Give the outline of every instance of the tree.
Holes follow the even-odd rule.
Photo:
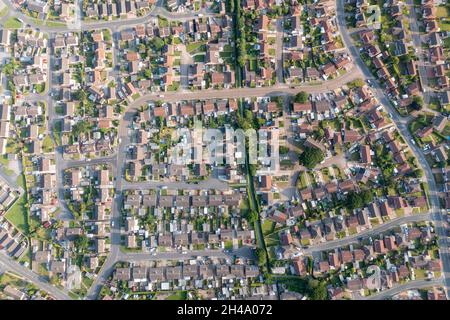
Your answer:
[[[314,130],[313,134],[315,139],[317,140],[321,140],[324,136],[325,134],[324,130],[320,127],[319,127],[315,130]]]
[[[358,193],[356,192],[351,192],[347,195],[346,202],[346,206],[350,209],[352,210],[357,208],[361,208],[368,204],[372,201],[373,197],[372,192],[369,190],[365,190]]]
[[[250,174],[253,178],[254,177],[256,176],[257,166],[255,164],[251,164],[249,166]]]
[[[83,120],[81,121],[80,121],[74,125],[73,124],[72,130],[72,134],[76,137],[77,137],[82,133],[87,133],[92,130],[92,125],[87,121]]]
[[[152,44],[154,48],[157,51],[159,51],[163,48],[165,44],[163,40],[162,39],[158,37],[154,37],[152,41]]]
[[[267,255],[266,251],[262,248],[257,248],[256,250],[256,254],[258,258],[258,265],[261,266],[265,266],[267,261]]]
[[[79,252],[83,252],[88,249],[89,244],[89,240],[85,235],[81,235],[75,240],[75,244]]]
[[[295,102],[298,103],[302,103],[302,104],[307,102],[309,98],[309,94],[304,91],[302,91],[298,93],[295,97]]]
[[[365,84],[364,80],[360,79],[356,79],[356,80],[349,82],[348,85],[349,88],[354,88],[363,87]]]
[[[252,224],[255,223],[258,219],[258,213],[256,211],[252,210],[248,210],[244,217],[248,222]]]
[[[328,295],[326,286],[325,282],[314,279],[310,279],[308,282],[307,295],[313,300],[326,300],[328,299]]]
[[[420,179],[421,178],[423,177],[423,171],[420,169],[416,169],[414,172],[415,177]]]
[[[411,106],[412,109],[419,111],[422,109],[424,102],[422,97],[418,96],[414,96],[413,101],[410,106]]]
[[[300,156],[300,163],[304,166],[309,169],[313,169],[316,165],[324,160],[324,156],[323,152],[319,149],[318,148],[314,148],[306,147],[304,151]]]
[[[143,71],[143,76],[148,79],[150,79],[152,76],[152,71],[151,69],[147,69]]]
[[[394,66],[398,65],[400,61],[398,60],[401,60],[397,57],[395,56],[393,57],[392,58],[392,63]]]
[[[281,154],[285,154],[289,153],[289,148],[285,146],[280,146],[279,149],[279,153]]]

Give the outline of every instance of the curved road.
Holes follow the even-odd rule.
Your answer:
[[[372,295],[368,297],[362,298],[365,300],[379,300],[388,299],[395,295],[407,290],[428,288],[436,286],[442,286],[442,279],[433,279],[431,280],[415,280],[405,283]]]
[[[431,169],[421,149],[414,143],[412,143],[413,139],[408,129],[408,118],[402,118],[397,111],[392,105],[377,81],[374,81],[376,84],[373,89],[374,94],[377,99],[392,116],[393,121],[398,130],[404,138],[409,147],[413,152],[416,158],[424,170],[425,178],[429,188],[429,200],[432,212],[431,216],[436,228],[436,232],[439,237],[439,241],[440,255],[442,260],[445,285],[448,297],[450,293],[450,261],[449,246],[447,238],[447,232],[444,223],[444,216],[440,206],[440,201],[438,195],[438,189]],[[337,18],[341,36],[345,45],[351,54],[354,61],[366,79],[374,79],[373,75],[360,57],[359,52],[352,40],[346,26],[344,6],[344,0],[337,0]]]
[[[201,14],[205,17],[213,17],[215,14],[206,9],[202,9],[195,13],[189,12],[182,13],[170,12],[163,7],[163,1],[159,0],[154,7],[151,8],[148,13],[140,17],[125,19],[119,19],[111,21],[80,21],[80,27],[72,26],[60,21],[56,22],[58,25],[49,26],[42,23],[36,23],[36,19],[32,18],[15,8],[15,7],[9,0],[1,0],[9,9],[8,13],[0,19],[0,24],[6,21],[10,18],[18,17],[25,23],[44,32],[56,32],[79,31],[83,31],[107,28],[112,29],[120,29],[123,27],[131,27],[146,23],[153,17],[162,17],[168,20],[185,21],[195,18],[195,14]]]
[[[56,299],[61,300],[73,300],[69,295],[67,290],[62,290],[52,285],[46,280],[41,277],[29,269],[25,267],[8,257],[2,253],[0,253],[0,267],[4,270],[8,270],[22,277],[48,293]]]
[[[263,96],[284,96],[293,95],[301,91],[305,91],[309,93],[320,93],[334,89],[362,76],[367,79],[375,79],[360,58],[358,50],[353,44],[346,28],[343,13],[343,0],[337,0],[337,7],[338,22],[343,40],[354,60],[356,67],[337,79],[333,79],[318,85],[304,85],[293,88],[280,84],[272,87],[252,88],[240,88],[225,90],[205,90],[197,92],[166,92],[163,97],[159,94],[151,93],[139,98],[128,106],[120,125],[119,134],[122,138],[118,153],[108,159],[92,160],[92,164],[106,160],[115,164],[114,169],[116,179],[115,188],[117,195],[114,200],[112,213],[114,225],[111,236],[111,251],[99,275],[95,280],[87,295],[87,299],[95,299],[98,295],[102,284],[112,272],[115,262],[124,257],[128,259],[160,259],[165,256],[170,257],[180,258],[180,254],[172,253],[160,253],[155,256],[147,254],[124,254],[120,252],[120,218],[122,198],[121,193],[125,186],[130,187],[123,180],[123,166],[125,162],[125,148],[130,142],[128,134],[128,129],[134,110],[151,100],[162,100],[170,102],[193,99],[236,98],[241,98]],[[435,222],[438,233],[441,237],[440,246],[443,259],[445,280],[448,289],[450,283],[447,275],[450,267],[445,232],[442,225],[442,216],[440,211],[436,185],[433,176],[422,152],[410,142],[411,138],[407,128],[407,119],[400,118],[388,100],[380,86],[374,87],[374,93],[377,98],[393,116],[394,123],[405,138],[410,147],[423,167],[430,191],[430,200],[433,212],[431,217]],[[162,16],[170,20],[188,20],[194,17],[194,13],[186,13],[182,14],[170,13],[158,4],[147,15],[133,19],[99,22],[81,22],[81,30],[88,30],[108,28],[116,31],[123,27],[127,27],[148,22],[150,17]],[[70,31],[69,27],[52,27],[36,25],[33,20],[14,9],[9,1],[2,0],[10,9],[9,13],[0,20],[0,24],[10,17],[18,16],[25,22],[43,31],[51,32]],[[401,223],[416,219],[431,218],[425,214],[396,219],[383,225],[378,228],[367,231],[367,234],[375,233]],[[323,247],[341,245],[341,243],[350,243],[365,234],[363,233],[352,237],[336,241],[336,243],[323,244]],[[14,270],[18,269],[29,279],[39,281],[38,276],[28,269],[23,270],[15,265]],[[59,299],[71,299],[65,294],[54,290],[47,284],[50,293]],[[84,163],[66,162],[66,166],[79,165]],[[324,250],[319,246],[310,248],[312,250]],[[221,251],[208,254],[225,254]],[[205,14],[211,15],[205,11]]]

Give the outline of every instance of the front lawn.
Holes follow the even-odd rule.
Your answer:
[[[204,52],[206,48],[204,45],[206,44],[203,42],[196,42],[194,43],[190,43],[186,45],[186,49],[188,53],[192,54],[198,52]]]
[[[273,221],[265,220],[261,227],[262,227],[262,231],[264,235],[267,235],[273,232],[275,225],[275,223]]]
[[[27,221],[27,212],[25,196],[20,197],[15,203],[8,211],[5,216],[5,218],[24,234],[27,235],[28,233],[29,227]]]
[[[187,291],[178,291],[173,294],[167,297],[166,300],[187,300]]]
[[[16,18],[11,17],[4,23],[4,27],[7,29],[18,29],[22,27],[22,23]]]
[[[42,147],[44,152],[45,153],[49,153],[55,150],[54,149],[53,141],[49,135],[48,135],[44,138]]]

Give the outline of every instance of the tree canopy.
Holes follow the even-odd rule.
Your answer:
[[[369,190],[365,190],[358,193],[356,192],[351,192],[347,195],[346,202],[346,206],[350,209],[362,208],[363,207],[371,202],[373,198],[372,192]]]
[[[348,83],[348,86],[351,88],[363,87],[365,84],[364,80],[362,79],[356,79]]]
[[[311,300],[326,300],[328,299],[328,295],[327,291],[326,284],[324,281],[320,281],[315,279],[311,279],[308,281],[307,292],[307,293]]]
[[[411,106],[411,108],[418,111],[422,109],[424,102],[422,97],[418,96],[414,96],[413,100],[410,106]]]
[[[304,91],[302,91],[298,93],[295,97],[295,102],[298,103],[305,103],[307,102],[309,98],[309,94]]]
[[[164,46],[165,44],[163,40],[159,37],[154,37],[151,41],[152,45],[156,51],[160,51]]]
[[[306,147],[304,151],[300,156],[299,158],[302,165],[309,169],[313,169],[316,165],[324,160],[324,156],[323,152],[319,149],[315,148]]]

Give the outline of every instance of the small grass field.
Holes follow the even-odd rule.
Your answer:
[[[4,27],[7,29],[18,29],[22,27],[22,23],[16,18],[11,17],[5,22]]]

